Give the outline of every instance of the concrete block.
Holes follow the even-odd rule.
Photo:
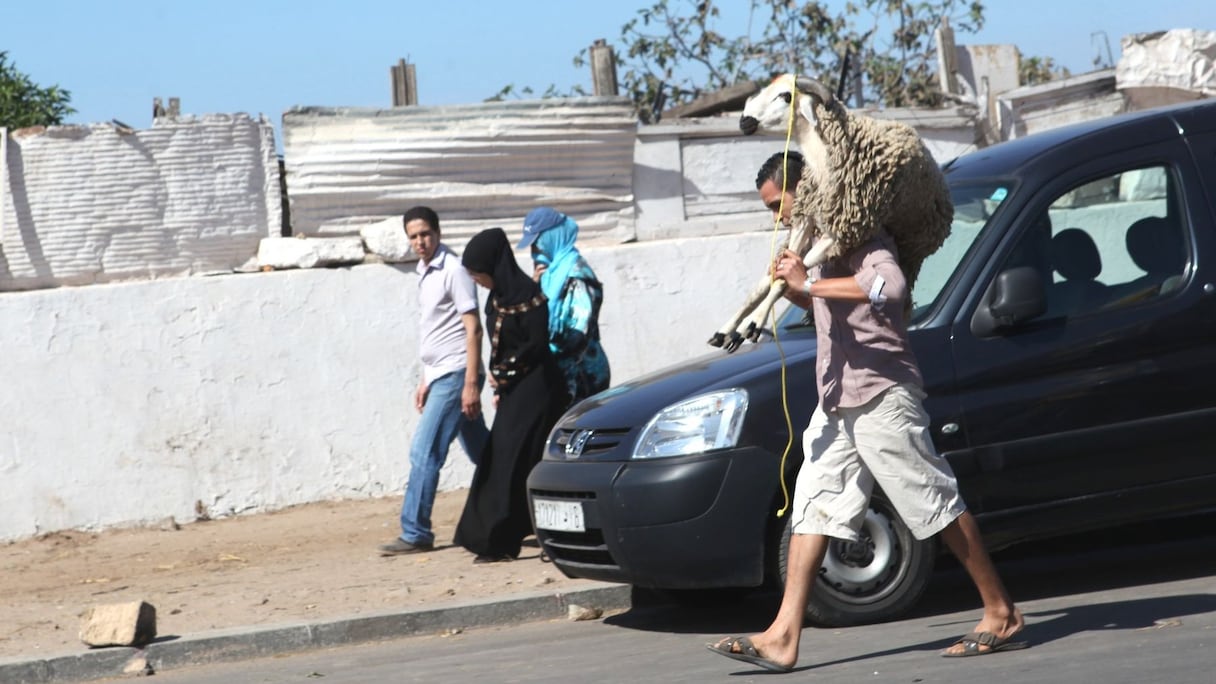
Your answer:
[[[384,263],[396,263],[410,260],[413,256],[403,225],[403,220],[401,216],[395,216],[360,228],[360,235],[367,252],[379,256]]]
[[[89,608],[81,617],[79,637],[82,642],[92,647],[113,646],[130,646],[141,647],[152,641],[156,635],[156,610],[151,604],[141,601],[127,603],[100,605]]]
[[[293,237],[289,238],[273,237],[261,239],[258,250],[258,261],[261,267],[275,269],[308,268],[357,264],[363,262],[365,255],[362,238],[354,236],[327,238],[315,238]]]

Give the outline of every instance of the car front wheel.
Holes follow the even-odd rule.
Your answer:
[[[917,541],[886,499],[878,495],[872,498],[857,542],[829,538],[826,556],[810,595],[806,611],[808,622],[824,626],[847,626],[891,620],[907,612],[919,599],[926,589],[934,567],[937,550],[936,539]],[[787,519],[779,545],[778,570],[783,586],[786,579],[792,523]]]

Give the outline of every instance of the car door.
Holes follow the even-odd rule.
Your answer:
[[[1208,496],[1216,469],[1216,394],[1210,384],[1216,376],[1216,298],[1212,297],[1215,236],[1209,209],[1185,145],[1180,140],[1102,156],[1059,173],[1026,196],[988,270],[954,325],[953,345],[956,385],[969,439],[966,449],[951,456],[966,474],[964,492],[971,507],[996,524],[1056,526],[1062,530],[1117,521],[1188,505],[1184,497]],[[992,334],[977,334],[971,323],[1000,272],[1019,266],[1035,268],[1047,297],[1045,313]]]

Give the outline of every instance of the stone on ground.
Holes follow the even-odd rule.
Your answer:
[[[128,603],[99,605],[89,608],[82,614],[79,637],[82,642],[91,647],[116,646],[130,646],[141,647],[151,642],[156,637],[156,611],[152,605],[142,600]]]

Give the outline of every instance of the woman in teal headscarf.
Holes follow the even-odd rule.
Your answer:
[[[521,249],[530,245],[537,279],[549,302],[549,343],[566,380],[573,403],[606,389],[610,381],[610,368],[600,340],[598,317],[603,299],[603,287],[575,245],[579,227],[571,218],[549,207],[538,207],[530,212],[525,219],[522,239],[516,247]]]

